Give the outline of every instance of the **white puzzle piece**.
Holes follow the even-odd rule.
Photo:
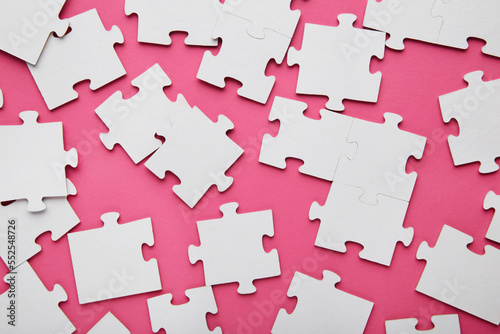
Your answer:
[[[243,84],[237,91],[240,96],[265,104],[275,83],[275,76],[265,76],[265,70],[269,61],[273,59],[281,65],[291,39],[270,29],[265,30],[265,37],[261,39],[254,38],[246,32],[251,26],[250,22],[228,13],[222,12],[213,31],[212,38],[222,38],[222,45],[218,54],[214,55],[209,51],[205,52],[196,78],[223,89],[225,85],[224,78],[229,77],[236,79]]]
[[[0,108],[2,108],[4,103],[3,93],[1,89],[0,90]]]
[[[34,111],[24,111],[18,116],[24,121],[23,125],[0,126],[0,174],[0,202],[21,199],[28,199],[27,209],[33,212],[45,210],[45,205],[41,199],[48,197],[59,197],[67,195],[65,165],[76,167],[78,160],[77,152],[74,148],[68,151],[64,151],[62,122],[37,123],[38,113]]]
[[[430,334],[461,334],[459,319],[458,314],[448,314],[446,315],[435,315],[431,317],[432,323],[434,324],[434,328],[430,330],[420,331],[415,329],[417,324],[418,324],[418,320],[415,318],[401,319],[395,320],[389,320],[385,321],[386,334],[417,334],[421,333]]]
[[[293,46],[289,49],[287,61],[289,66],[299,64],[299,72],[296,92],[300,94],[325,95],[329,98],[325,108],[338,111],[344,110],[343,100],[348,99],[369,102],[377,102],[382,74],[378,72],[373,74],[369,71],[371,58],[375,56],[380,59],[384,58],[385,40],[385,33],[355,28],[352,26],[357,17],[352,14],[342,14],[338,16],[339,25],[335,27],[305,23],[302,49],[298,52]]]
[[[487,232],[486,234],[486,238],[495,242],[500,243],[500,212],[497,213],[497,207],[499,211],[500,210],[500,195],[496,195],[493,191],[489,191],[485,197],[484,200],[483,206],[485,210],[491,209],[491,208],[495,209],[495,213],[493,217]]]
[[[405,246],[409,246],[413,238],[413,228],[402,228],[408,205],[408,202],[381,195],[377,196],[378,204],[374,205],[363,203],[359,199],[363,192],[360,188],[333,183],[325,203],[322,207],[315,201],[311,206],[308,218],[312,220],[320,218],[321,222],[315,243],[316,246],[344,253],[346,252],[346,242],[351,241],[363,245],[363,249],[359,254],[360,258],[388,266],[390,265],[397,242],[403,242]]]
[[[164,94],[163,88],[170,85],[171,81],[158,64],[156,64],[132,81],[132,85],[138,88],[139,92],[129,99],[124,100],[122,92],[118,91],[112,95],[95,110],[97,114],[110,130],[100,135],[100,139],[108,150],[114,149],[115,144],[120,144],[130,157],[137,164],[161,146],[161,141],[154,136],[164,121],[169,120],[174,126],[179,122],[190,107],[183,96],[179,94],[177,101],[172,103]]]
[[[91,328],[87,333],[88,334],[128,334],[132,333],[109,311],[104,317],[100,319],[98,323]]]
[[[371,302],[340,290],[336,289],[335,285],[340,281],[340,277],[336,274],[327,270],[323,270],[323,280],[319,280],[298,272],[295,273],[287,293],[288,297],[298,297],[297,305],[292,314],[288,314],[285,309],[280,309],[272,329],[272,334],[332,333],[361,334],[363,333],[374,304]]]
[[[32,75],[48,107],[51,110],[77,98],[78,94],[73,88],[74,84],[90,78],[90,89],[95,90],[122,76],[126,73],[124,68],[114,49],[114,43],[123,43],[123,36],[119,28],[114,25],[109,32],[105,29],[95,8],[69,19],[71,31],[62,38],[50,36],[36,66],[28,65]]]
[[[6,206],[0,205],[0,256],[6,264],[11,270],[29,259],[42,250],[42,247],[36,243],[36,238],[45,232],[51,231],[51,237],[53,241],[57,241],[81,221],[73,210],[66,197],[52,197],[45,199],[46,209],[40,212],[30,212],[26,210],[26,205],[25,200],[18,200]],[[8,252],[9,240],[9,234],[14,236],[15,259],[12,263],[8,256],[13,254]],[[76,195],[76,189],[71,181],[67,180],[68,195]]]
[[[190,245],[188,251],[190,262],[193,264],[200,260],[203,261],[206,285],[214,285],[235,282],[239,282],[238,293],[247,294],[257,291],[252,282],[257,279],[279,276],[281,272],[277,250],[273,249],[268,254],[264,251],[261,238],[265,235],[270,237],[274,236],[273,218],[271,210],[239,214],[235,213],[239,203],[228,203],[220,206],[223,217],[219,219],[201,221],[197,222],[201,245],[199,246]]]
[[[219,115],[218,122],[214,123],[195,106],[193,109],[186,111],[183,119],[175,127],[169,122],[164,122],[157,133],[166,139],[165,143],[146,161],[145,166],[161,179],[165,177],[166,171],[171,171],[181,180],[181,184],[173,186],[173,191],[192,209],[210,187],[215,184],[220,192],[225,191],[232,184],[233,179],[225,175],[226,170],[241,156],[243,150],[226,135],[227,131],[233,128],[233,123],[223,115]]]
[[[101,218],[104,223],[103,227],[85,231],[69,233],[68,238],[78,295],[79,303],[82,304],[154,291],[161,290],[161,285],[157,260],[153,258],[147,262],[144,261],[141,248],[144,243],[151,247],[154,243],[151,219],[147,218],[124,224],[118,224],[119,213],[114,212],[102,214]]]
[[[459,136],[448,136],[448,142],[455,166],[480,161],[479,173],[493,173],[500,168],[495,160],[500,154],[500,134],[498,130],[500,126],[500,111],[498,107],[500,103],[500,79],[484,82],[482,79],[483,71],[475,71],[465,75],[464,80],[468,83],[468,87],[439,97],[439,101],[444,122],[448,123],[453,118],[458,122],[460,129]]]
[[[5,276],[4,281],[10,285],[9,289],[0,296],[0,306],[8,316],[2,316],[2,321],[0,321],[0,333],[5,334],[48,333],[65,333],[70,334],[77,330],[59,307],[59,303],[66,301],[68,298],[66,292],[59,284],[55,285],[52,291],[48,291],[28,262],[26,262],[16,268],[15,272],[10,272]]]
[[[125,12],[128,16],[134,13],[138,15],[138,41],[142,42],[166,45],[171,45],[170,33],[174,31],[184,31],[189,33],[185,40],[185,44],[189,45],[212,46],[216,46],[218,41],[212,38],[211,33],[221,10],[221,3],[217,0],[126,0],[125,5]]]
[[[419,247],[416,255],[417,259],[426,261],[426,265],[416,289],[417,291],[497,325],[500,324],[500,286],[497,281],[500,274],[500,250],[489,245],[485,245],[485,255],[479,255],[470,251],[466,246],[474,240],[470,236],[445,224],[434,248],[430,248],[427,242],[423,242]]]
[[[442,18],[433,16],[431,11],[436,0],[384,0],[380,1],[374,0],[368,0],[363,23],[364,27],[386,32],[391,36],[386,42],[387,47],[398,50],[404,49],[404,45],[403,41],[405,38],[422,41],[430,43],[437,43],[442,23]]]
[[[11,0],[0,0],[0,49],[31,64],[35,65],[46,43],[47,39],[52,32],[55,32],[58,36],[62,36],[66,31],[69,25],[69,20],[60,20],[58,16],[66,0],[43,1],[35,0],[25,0],[21,1]]]
[[[212,331],[208,330],[206,318],[207,313],[216,314],[218,310],[211,285],[186,290],[185,294],[189,298],[189,302],[181,305],[171,305],[173,295],[169,293],[151,298],[147,300],[151,324],[153,332],[157,333],[160,329],[164,329],[168,334],[181,334],[185,333],[208,334],[222,334],[222,330],[219,326]]]
[[[334,179],[335,182],[358,187],[364,190],[360,200],[369,204],[377,204],[376,195],[381,194],[409,202],[417,177],[417,172],[406,174],[406,164],[409,157],[413,156],[419,160],[422,156],[426,141],[424,137],[398,129],[398,125],[402,120],[401,116],[391,113],[384,113],[385,123],[375,123],[354,118],[347,142],[357,142],[357,151],[352,161],[346,157],[341,157]]]
[[[273,137],[269,134],[264,134],[259,160],[261,162],[282,169],[286,167],[286,157],[293,157],[305,162],[298,170],[302,173],[327,180],[332,181],[341,155],[345,155],[351,158],[355,156],[356,144],[346,142],[352,123],[352,117],[334,113],[324,109],[320,111],[321,119],[317,120],[305,117],[303,113],[307,108],[307,104],[305,103],[276,96],[269,117],[270,121],[280,120],[280,129],[277,136]]]

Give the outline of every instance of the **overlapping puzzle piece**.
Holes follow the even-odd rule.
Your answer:
[[[467,247],[473,240],[473,238],[445,224],[434,248],[430,248],[425,240],[419,247],[416,255],[418,260],[426,260],[426,265],[418,284],[416,290],[433,298],[497,325],[500,324],[500,287],[497,280],[500,275],[500,250],[486,244],[484,255],[479,255],[470,251]]]
[[[363,333],[374,304],[371,302],[340,290],[336,289],[335,285],[340,281],[340,276],[326,269],[323,273],[323,280],[318,280],[296,271],[287,294],[290,297],[298,297],[297,305],[292,314],[287,314],[286,309],[281,309],[278,314],[272,329],[272,334],[316,333],[340,333],[359,334]]]
[[[262,238],[265,234],[271,238],[274,234],[273,219],[271,210],[241,214],[235,213],[239,203],[228,203],[220,206],[223,217],[219,219],[201,221],[197,222],[201,245],[197,246],[190,245],[188,250],[190,262],[193,264],[200,260],[204,261],[205,285],[214,285],[235,282],[239,282],[238,293],[243,294],[252,293],[256,291],[253,281],[257,279],[277,276],[281,274],[277,249],[274,249],[268,253],[263,250],[262,243]]]
[[[98,323],[91,328],[86,334],[107,334],[111,333],[116,334],[128,334],[132,333],[109,311],[104,317],[100,319]]]
[[[48,107],[51,110],[77,98],[78,94],[73,88],[74,84],[90,78],[90,89],[95,90],[122,76],[126,73],[124,68],[114,49],[114,43],[123,43],[123,36],[119,28],[114,25],[109,32],[105,29],[95,8],[69,19],[71,32],[60,38],[50,36],[36,66],[28,65],[32,75]]]
[[[419,321],[415,318],[402,319],[394,320],[389,320],[385,321],[386,334],[416,334],[420,333],[435,334],[461,334],[460,326],[458,314],[448,314],[446,315],[435,315],[431,317],[432,323],[434,324],[434,328],[430,330],[422,331],[416,330],[416,326]]]
[[[486,238],[495,242],[500,243],[500,213],[497,214],[497,208],[500,209],[500,195],[496,195],[493,191],[489,191],[485,197],[484,200],[483,206],[485,210],[491,209],[491,208],[495,209],[495,213],[490,224],[490,225],[486,234]]]
[[[156,333],[163,328],[168,334],[194,333],[199,334],[222,334],[222,329],[218,327],[211,331],[207,327],[206,317],[207,313],[216,314],[218,310],[211,285],[186,290],[185,294],[189,298],[189,302],[181,305],[171,305],[173,295],[169,293],[151,298],[147,300],[152,329]]]

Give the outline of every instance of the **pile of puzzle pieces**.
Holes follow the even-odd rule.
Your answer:
[[[385,113],[385,123],[376,123],[333,112],[344,110],[343,99],[377,103],[383,74],[369,72],[372,57],[384,58],[385,46],[403,50],[403,38],[466,49],[468,36],[488,41],[482,52],[500,58],[500,1],[492,0],[474,2],[463,0],[368,0],[363,24],[367,29],[354,28],[355,14],[339,14],[337,27],[305,23],[301,51],[289,46],[302,13],[290,9],[290,0],[194,0],[125,0],[125,15],[138,14],[138,42],[171,45],[170,32],[187,31],[186,44],[214,48],[223,40],[218,55],[205,51],[196,78],[223,89],[227,76],[242,83],[238,95],[266,105],[277,78],[264,75],[271,58],[280,65],[287,54],[288,66],[299,65],[296,93],[329,97],[318,121],[304,115],[307,103],[275,96],[268,119],[281,122],[278,136],[263,135],[259,162],[284,170],[287,157],[303,160],[300,172],[332,183],[323,207],[315,201],[310,207],[309,219],[321,221],[314,246],[344,253],[348,241],[363,245],[359,257],[388,267],[391,263],[397,242],[410,246],[414,232],[412,227],[402,228],[417,178],[416,172],[406,173],[407,159],[423,157],[426,138],[400,129],[401,115]],[[162,290],[157,259],[144,260],[141,247],[155,243],[151,217],[119,225],[117,211],[102,214],[103,227],[68,233],[80,222],[67,197],[76,195],[76,188],[66,177],[65,167],[78,165],[77,149],[64,150],[62,122],[38,123],[38,112],[25,110],[19,114],[23,125],[0,125],[0,256],[10,270],[4,280],[12,287],[0,296],[0,304],[7,310],[12,304],[11,291],[18,284],[23,290],[18,299],[22,320],[0,322],[1,333],[72,333],[77,329],[58,306],[69,297],[59,284],[49,292],[27,261],[42,250],[34,239],[50,230],[53,242],[67,235],[79,304],[84,304]],[[141,163],[161,180],[169,170],[182,181],[172,190],[192,210],[213,184],[222,192],[229,188],[234,180],[224,174],[239,158],[244,150],[225,134],[235,126],[224,114],[214,123],[197,107],[191,107],[181,93],[174,100],[167,97],[163,89],[173,83],[157,63],[131,82],[140,91],[128,100],[118,90],[94,110],[110,131],[99,136],[108,151],[118,143],[135,164]],[[0,49],[26,62],[49,111],[78,98],[72,86],[87,79],[93,91],[126,74],[113,44],[125,42],[119,27],[106,30],[95,8],[62,21],[58,16],[65,2],[0,0]],[[257,292],[253,281],[281,275],[278,250],[264,251],[262,236],[274,237],[273,209],[237,214],[238,202],[220,205],[223,217],[196,222],[201,245],[186,248],[190,263],[203,262],[205,285],[185,291],[190,302],[173,306],[171,292],[146,299],[152,330],[170,333],[222,333],[220,326],[209,332],[205,316],[218,310],[212,286],[237,282],[239,295]],[[466,249],[473,238],[445,224],[434,248],[423,242],[418,249],[416,259],[428,261],[415,290],[492,323],[500,324],[498,277],[500,273],[500,249],[487,245],[483,256]],[[460,136],[447,138],[455,166],[480,161],[479,173],[497,172],[496,158],[500,156],[500,89],[500,79],[484,82],[481,70],[464,75],[469,87],[438,97],[444,122],[456,119],[460,126]],[[296,271],[286,295],[299,298],[292,315],[280,309],[271,333],[363,333],[375,303],[335,288],[341,277],[325,269],[321,281]],[[434,333],[461,333],[458,314],[433,315]],[[88,333],[131,333],[110,311]],[[416,333],[417,319],[386,320],[386,334]],[[495,213],[485,238],[500,243],[500,217]],[[484,210],[500,208],[500,196],[491,191],[484,197]],[[5,100],[0,89],[0,109]],[[450,286],[462,288],[458,294]]]

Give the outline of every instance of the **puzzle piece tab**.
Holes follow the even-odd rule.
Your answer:
[[[500,243],[500,211],[498,212],[496,211],[500,209],[500,195],[496,195],[493,191],[489,191],[485,197],[484,200],[483,206],[485,210],[491,209],[491,208],[495,209],[495,213],[493,217],[487,232],[486,234],[486,238],[495,242]]]
[[[434,328],[430,330],[422,331],[416,330],[416,326],[418,322],[418,320],[414,318],[391,320],[385,321],[386,334],[417,334],[421,333],[430,334],[461,334],[459,319],[458,314],[448,314],[446,315],[436,315],[431,317],[432,323],[434,324]]]
[[[190,245],[188,250],[190,262],[193,264],[200,260],[204,261],[205,285],[214,285],[235,282],[239,282],[238,293],[247,294],[257,291],[252,282],[257,279],[279,276],[281,272],[277,250],[275,249],[266,254],[262,245],[262,238],[265,234],[271,238],[274,234],[273,219],[271,210],[241,214],[235,213],[239,203],[229,203],[219,206],[223,214],[222,218],[197,222],[201,246]]]
[[[100,319],[98,323],[92,327],[93,328],[86,333],[88,334],[108,334],[112,333],[115,334],[128,334],[132,333],[109,311],[104,317]]]

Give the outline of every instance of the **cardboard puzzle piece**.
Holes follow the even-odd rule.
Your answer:
[[[59,37],[65,33],[69,25],[69,20],[60,20],[58,16],[66,0],[41,1],[35,0],[26,0],[22,1],[8,0],[0,0],[0,49],[35,66],[50,34],[54,31]]]
[[[402,319],[394,320],[389,320],[385,321],[386,334],[417,334],[421,333],[432,334],[461,334],[460,326],[458,314],[448,314],[446,315],[435,315],[431,317],[431,320],[434,325],[434,329],[423,331],[416,330],[416,325],[418,324],[418,320],[415,318]]]
[[[399,50],[405,49],[403,41],[405,38],[431,43],[437,43],[439,34],[442,24],[442,18],[433,16],[431,11],[436,0],[401,0],[397,1],[391,0],[384,0],[380,1],[374,0],[368,0],[363,23],[364,27],[386,32],[391,36],[386,42],[386,46],[392,49]]]
[[[205,52],[196,78],[221,88],[225,86],[225,77],[232,77],[243,84],[236,93],[241,96],[265,104],[275,83],[275,76],[265,76],[265,70],[269,61],[273,59],[281,65],[291,39],[270,29],[265,30],[265,37],[261,39],[254,38],[246,32],[251,26],[250,22],[228,13],[222,11],[213,31],[212,38],[222,38],[222,45],[218,54],[214,55],[209,51]]]
[[[493,0],[485,0],[473,2],[466,0],[436,0],[432,10],[432,15],[442,17],[443,23],[439,34],[438,43],[444,45],[467,50],[468,46],[467,38],[474,37],[486,41],[486,45],[482,49],[483,53],[493,56],[500,57],[500,26],[497,19],[500,15],[500,2]]]
[[[104,223],[103,227],[85,231],[69,233],[68,238],[78,295],[79,303],[82,304],[154,291],[161,290],[161,285],[157,260],[153,258],[146,262],[142,255],[142,244],[152,246],[154,242],[151,219],[147,218],[124,224],[118,224],[119,213],[111,212],[102,215],[101,218]]]
[[[57,241],[81,221],[80,220],[69,203],[66,197],[52,197],[45,199],[46,209],[40,212],[30,212],[26,210],[26,205],[25,200],[18,200],[6,206],[0,205],[0,256],[7,266],[12,270],[42,250],[42,247],[36,243],[36,238],[45,232],[50,231],[52,240]],[[76,189],[71,181],[67,180],[68,195],[76,195]],[[13,254],[8,252],[8,247],[13,245],[15,250],[15,258],[13,262],[8,257]]]
[[[377,204],[377,194],[389,196],[400,200],[409,201],[417,178],[417,172],[406,174],[406,164],[409,157],[413,156],[419,160],[422,156],[426,141],[424,137],[398,129],[398,125],[402,120],[401,116],[391,113],[384,113],[385,123],[375,123],[354,118],[347,142],[357,142],[357,151],[352,161],[346,157],[341,157],[334,179],[335,182],[358,187],[364,190],[360,200],[369,204]]]
[[[445,224],[434,248],[430,248],[427,242],[423,242],[419,247],[416,255],[417,259],[426,261],[426,265],[416,289],[417,291],[485,320],[498,325],[500,324],[500,287],[497,282],[500,274],[500,250],[489,245],[485,245],[485,255],[479,255],[470,251],[466,246],[474,240],[470,236]]]
[[[374,205],[363,203],[359,199],[363,192],[360,188],[333,183],[325,204],[321,206],[315,201],[311,206],[308,218],[312,220],[320,218],[321,222],[315,243],[316,246],[344,253],[346,252],[346,242],[351,241],[363,245],[363,250],[358,254],[361,258],[387,266],[391,263],[397,242],[403,242],[405,246],[409,246],[413,238],[413,228],[402,228],[408,205],[408,202],[381,195],[377,196],[378,204]]]
[[[153,332],[157,333],[160,329],[164,329],[169,334],[193,333],[200,334],[223,334],[220,326],[211,331],[207,328],[206,313],[216,314],[218,310],[211,285],[186,290],[185,294],[189,298],[189,302],[181,305],[171,305],[173,295],[169,293],[151,298],[147,300],[151,324]]]
[[[340,24],[336,27],[319,25],[306,23],[301,50],[297,51],[293,46],[289,49],[287,61],[289,66],[299,64],[299,72],[296,92],[300,94],[325,95],[329,98],[325,108],[338,111],[344,110],[343,100],[348,99],[369,102],[377,102],[382,75],[381,72],[370,74],[370,61],[374,55],[381,60],[384,56],[385,42],[385,33],[356,28],[352,26],[357,17],[352,14],[341,14],[337,17]]]
[[[156,64],[132,81],[132,85],[138,88],[139,92],[129,99],[124,100],[122,92],[118,91],[112,95],[95,110],[97,114],[110,130],[100,135],[100,139],[108,150],[112,150],[115,144],[120,144],[133,161],[137,164],[161,146],[162,142],[154,136],[164,121],[170,121],[175,127],[190,107],[184,97],[180,93],[176,102],[171,102],[163,92],[163,88],[170,85],[171,81],[159,65]]]
[[[138,30],[138,41],[141,42],[165,45],[171,45],[170,33],[176,31],[186,31],[188,35],[185,40],[185,44],[189,45],[212,46],[216,46],[218,41],[212,38],[211,33],[221,10],[221,3],[217,0],[185,0],[181,1],[173,0],[126,0],[125,5],[125,11],[126,15],[137,14],[139,19]]]
[[[128,334],[132,333],[109,311],[104,317],[100,319],[98,323],[91,328],[86,334],[111,334],[109,333],[118,334]]]
[[[281,272],[277,250],[273,249],[268,254],[264,251],[261,238],[265,235],[270,237],[274,236],[273,218],[271,210],[239,214],[235,213],[239,203],[234,203],[221,204],[220,209],[223,214],[222,218],[197,222],[201,245],[199,246],[190,245],[188,251],[190,262],[193,264],[200,260],[204,261],[205,285],[214,285],[235,282],[239,282],[238,293],[247,294],[257,291],[252,282],[257,279],[279,276]]]
[[[66,292],[59,284],[55,285],[52,291],[48,291],[28,262],[23,262],[14,272],[10,272],[5,276],[4,281],[10,285],[9,289],[0,296],[0,304],[2,309],[7,313],[7,317],[3,316],[0,322],[0,332],[4,334],[47,333],[73,333],[76,329],[67,317],[59,307],[59,303],[66,301],[68,298]]]
[[[340,277],[336,274],[327,270],[323,270],[323,280],[318,280],[296,271],[287,293],[288,297],[298,297],[297,305],[292,314],[288,314],[285,309],[280,309],[272,329],[272,334],[326,333],[339,333],[362,334],[364,330],[374,304],[371,302],[340,290],[336,289],[335,285],[340,281]]]
[[[23,111],[19,116],[23,121],[23,125],[16,125],[0,126],[0,174],[0,202],[21,199],[28,199],[27,209],[32,212],[45,210],[45,205],[42,198],[67,196],[65,165],[76,167],[78,160],[77,151],[73,148],[68,151],[64,151],[62,122],[37,123],[38,113],[34,111]]]
[[[224,2],[222,9],[226,12],[234,15],[251,22],[251,26],[248,30],[248,34],[253,37],[261,39],[265,37],[265,29],[272,30],[291,39],[295,31],[301,12],[298,10],[291,11],[290,6],[291,0],[229,0]]]
[[[480,161],[479,173],[489,173],[497,171],[499,167],[495,160],[500,154],[500,134],[498,130],[500,126],[500,111],[497,107],[500,103],[500,79],[483,82],[483,71],[475,71],[465,75],[464,80],[468,83],[468,87],[439,97],[439,101],[444,122],[448,123],[453,118],[457,121],[460,128],[459,136],[449,135],[448,142],[455,166]]]
[[[495,242],[500,243],[500,212],[498,212],[497,214],[497,207],[499,211],[500,211],[500,195],[495,194],[493,191],[489,191],[485,197],[484,200],[483,206],[485,210],[491,209],[491,208],[495,209],[495,213],[493,217],[487,232],[486,234],[486,238]]]
[[[276,96],[269,117],[270,121],[280,120],[280,129],[277,136],[273,137],[269,134],[264,134],[259,160],[261,162],[282,169],[286,167],[286,157],[301,159],[305,163],[298,169],[302,173],[327,180],[332,181],[334,176],[337,165],[341,156],[345,155],[351,158],[355,156],[356,144],[346,142],[352,123],[352,117],[334,113],[324,109],[320,111],[321,119],[315,120],[304,116],[304,112],[307,108],[307,104],[305,103]]]
[[[28,65],[32,75],[48,107],[51,110],[77,98],[78,94],[72,87],[77,83],[89,78],[91,90],[95,90],[122,76],[126,73],[124,68],[114,49],[114,43],[123,43],[123,36],[119,28],[114,25],[109,32],[105,28],[95,8],[69,19],[71,31],[61,38],[50,36],[36,66]]]
[[[234,127],[232,122],[223,115],[219,115],[218,122],[214,123],[198,108],[194,107],[185,113],[184,119],[175,127],[169,122],[164,122],[157,133],[166,139],[165,143],[146,161],[145,166],[161,179],[165,177],[166,171],[170,171],[181,180],[181,184],[173,186],[173,191],[192,209],[211,186],[215,184],[220,192],[225,191],[232,184],[233,179],[225,175],[226,170],[241,156],[243,150],[227,136],[226,132]]]

